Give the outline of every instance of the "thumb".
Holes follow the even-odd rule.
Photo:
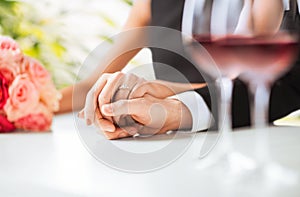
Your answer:
[[[131,115],[139,115],[144,108],[145,108],[145,104],[143,104],[142,99],[143,98],[137,98],[139,99],[124,100],[120,100],[116,102],[109,104],[103,105],[101,109],[101,111],[104,115],[109,116]]]

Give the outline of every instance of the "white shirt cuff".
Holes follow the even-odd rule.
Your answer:
[[[191,114],[193,123],[192,122],[192,127],[191,132],[194,132],[208,129],[214,122],[213,117],[210,111],[202,97],[196,92],[194,91],[188,91],[176,95],[171,97],[177,99],[183,103],[189,110]]]
[[[289,9],[290,11],[290,0],[283,0],[284,9],[288,11]],[[300,12],[300,0],[297,0],[298,8],[299,14]]]
[[[290,6],[289,1],[291,0],[283,0],[284,10],[289,10],[290,8]]]

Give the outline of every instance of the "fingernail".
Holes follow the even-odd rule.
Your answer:
[[[86,122],[87,125],[91,125],[92,123],[90,119],[87,119]]]
[[[104,130],[108,132],[114,132],[116,130],[114,128],[110,126],[106,126],[105,128],[104,126]]]

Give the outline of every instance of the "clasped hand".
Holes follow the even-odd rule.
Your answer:
[[[174,83],[156,80],[154,81],[148,81],[133,74],[125,74],[121,72],[117,72],[112,74],[103,74],[93,86],[87,95],[84,109],[79,112],[79,117],[85,120],[87,125],[94,124],[100,128],[108,139],[117,139],[132,136],[136,134],[149,135],[160,134],[172,130],[182,128],[190,128],[191,123],[189,115],[182,116],[189,113],[185,106],[179,100],[169,97],[178,93],[205,86],[205,84],[184,84]]]

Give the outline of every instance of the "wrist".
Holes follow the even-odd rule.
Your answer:
[[[165,102],[166,107],[167,111],[167,119],[163,129],[164,131],[184,129],[191,129],[192,127],[192,116],[190,112],[186,106],[180,101],[176,99],[172,98],[168,98],[164,100]]]

